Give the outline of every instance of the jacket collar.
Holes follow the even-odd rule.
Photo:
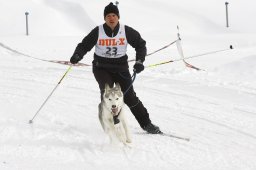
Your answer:
[[[112,32],[112,29],[105,23],[104,22],[103,27],[105,32],[108,37],[112,37],[116,36],[119,30],[120,25],[119,22],[118,23],[114,29]]]

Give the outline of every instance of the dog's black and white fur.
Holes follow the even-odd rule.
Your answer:
[[[123,143],[125,145],[129,143],[131,143],[131,136],[127,125],[127,121],[125,117],[124,112],[123,105],[124,107],[123,94],[120,86],[118,83],[112,88],[107,84],[105,85],[105,89],[104,94],[103,94],[101,103],[99,105],[99,119],[105,133],[107,133],[110,138],[111,143],[115,142],[116,140]]]

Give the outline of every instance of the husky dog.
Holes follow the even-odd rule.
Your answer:
[[[105,85],[105,89],[104,94],[103,94],[101,103],[99,105],[99,119],[105,133],[109,135],[111,143],[115,142],[117,138],[117,140],[125,145],[126,145],[131,142],[131,138],[126,119],[125,118],[123,106],[124,106],[123,95],[120,85],[116,83],[115,87],[111,88],[108,84]]]

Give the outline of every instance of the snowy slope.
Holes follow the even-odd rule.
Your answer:
[[[69,60],[75,47],[90,30],[103,22],[103,8],[110,1],[68,0],[43,0],[23,1],[11,0],[7,2],[1,0],[0,11],[0,122],[0,169],[21,170],[47,169],[45,170],[118,169],[126,170],[137,169],[152,170],[156,169],[199,170],[224,170],[228,169],[237,170],[256,170],[256,105],[256,54],[255,50],[256,44],[256,23],[246,19],[255,16],[255,2],[251,0],[246,0],[242,2],[230,1],[230,28],[225,28],[225,1],[197,0],[190,2],[183,0],[141,0],[119,1],[121,21],[137,29],[147,41],[149,53],[175,40],[177,32],[176,26],[179,25],[183,48],[185,57],[216,50],[227,49],[231,43],[236,49],[190,59],[187,62],[205,70],[198,71],[188,68],[180,61],[156,67],[150,67],[137,76],[134,85],[136,92],[147,108],[153,123],[157,124],[165,132],[192,139],[189,142],[168,137],[146,134],[139,126],[127,107],[126,112],[132,134],[133,144],[132,148],[121,148],[110,145],[107,137],[103,132],[98,121],[97,106],[100,100],[98,86],[91,71],[91,67],[73,67],[36,118],[33,124],[28,123],[68,68],[68,66],[39,60]],[[146,58],[145,66],[163,61],[180,58],[175,45]],[[30,11],[30,36],[25,36],[24,19],[24,11]],[[81,62],[91,64],[93,49]],[[129,48],[128,54],[131,60],[134,55],[133,49]]]

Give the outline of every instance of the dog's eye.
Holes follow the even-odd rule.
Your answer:
[[[111,101],[113,100],[109,98],[109,101]]]
[[[119,100],[119,98],[116,98],[116,100]]]

